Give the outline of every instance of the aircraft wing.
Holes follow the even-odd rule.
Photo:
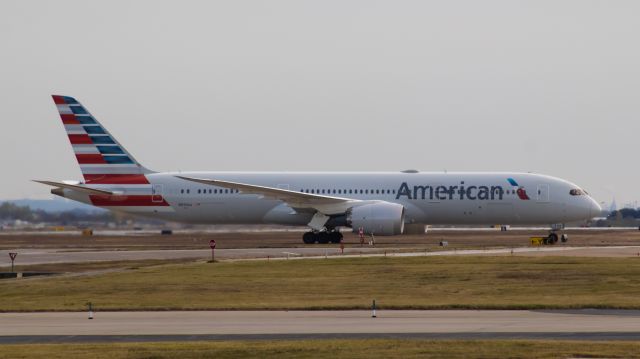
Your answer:
[[[196,178],[180,176],[175,177],[185,180],[203,184],[238,190],[246,194],[256,194],[268,198],[284,201],[291,207],[295,209],[313,209],[327,215],[340,214],[344,213],[355,204],[361,202],[360,200],[338,197],[327,196],[300,192],[283,189],[221,180]]]
[[[114,192],[109,191],[105,190],[97,189],[84,186],[78,185],[69,184],[61,182],[48,181],[36,180],[32,180],[35,182],[56,187],[60,188],[64,188],[93,195],[114,195]]]

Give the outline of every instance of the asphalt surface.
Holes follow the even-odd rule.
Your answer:
[[[158,259],[163,260],[191,258],[196,259],[211,259],[211,249],[199,250],[127,250],[105,251],[71,251],[67,249],[21,249],[17,249],[0,251],[0,266],[10,266],[11,262],[8,253],[17,252],[16,264],[25,265],[56,263],[71,263],[101,261],[121,261]],[[215,253],[216,259],[246,259],[289,258],[308,256],[340,255],[340,248],[308,247],[310,248],[270,248],[248,249],[217,249]],[[350,253],[355,255],[381,252],[375,248],[358,248],[356,249],[345,249],[346,254]]]
[[[417,256],[468,255],[513,255],[542,256],[546,255],[561,256],[608,257],[627,257],[640,256],[640,246],[577,247],[565,246],[528,247],[487,249],[449,250],[410,252],[400,252],[396,249],[367,247],[345,248],[343,255],[338,247],[277,248],[237,249],[216,249],[216,259],[226,260],[235,259],[287,259],[293,259],[307,257],[318,257],[331,256],[335,257],[392,256],[406,257]],[[0,251],[0,267],[6,267],[12,265],[8,253],[14,251],[18,253],[16,264],[25,265],[56,263],[76,263],[81,262],[139,260],[157,259],[164,260],[189,258],[196,259],[211,259],[211,250],[141,250],[93,251],[70,251],[66,249],[15,249]]]
[[[377,318],[372,318],[372,311],[175,311],[153,312],[97,312],[90,321],[87,313],[72,312],[16,313],[0,313],[0,343],[66,342],[204,340],[345,338],[425,338],[470,339],[526,338],[539,339],[628,340],[640,340],[640,311],[624,310],[527,311],[523,310],[504,311],[494,310],[482,311],[461,310],[399,311],[377,311]]]
[[[307,340],[330,339],[415,339],[438,340],[505,340],[512,339],[535,340],[573,340],[596,341],[640,341],[640,332],[601,332],[579,333],[555,332],[533,333],[523,333],[485,332],[481,333],[467,332],[459,332],[457,333],[344,333],[300,334],[259,334],[237,335],[211,335],[207,334],[193,335],[82,335],[70,336],[60,335],[38,336],[0,336],[0,344],[36,344],[59,343],[101,343],[124,342],[154,342],[205,341],[216,340],[220,341],[245,340]]]

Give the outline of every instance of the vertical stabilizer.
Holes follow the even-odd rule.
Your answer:
[[[53,99],[56,105],[86,183],[105,184],[115,184],[119,183],[134,184],[149,184],[144,174],[153,173],[140,164],[76,99],[66,96],[52,95]]]

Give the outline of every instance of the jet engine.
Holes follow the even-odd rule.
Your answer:
[[[385,236],[398,235],[403,233],[405,208],[399,204],[381,201],[376,203],[370,203],[351,208],[347,215],[347,224],[355,230],[363,229],[364,233]]]

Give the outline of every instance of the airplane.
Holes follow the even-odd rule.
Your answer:
[[[406,224],[453,225],[550,225],[549,243],[558,241],[557,229],[567,222],[590,219],[602,213],[600,206],[586,191],[569,181],[541,174],[512,172],[421,172],[414,170],[394,172],[155,172],[141,165],[97,120],[85,107],[73,97],[52,95],[83,176],[82,181],[35,181],[53,187],[51,194],[110,210],[171,221],[195,224],[271,224],[310,227],[302,237],[304,243],[339,243],[343,239],[339,228],[348,228],[368,235],[389,236],[402,234]]]

